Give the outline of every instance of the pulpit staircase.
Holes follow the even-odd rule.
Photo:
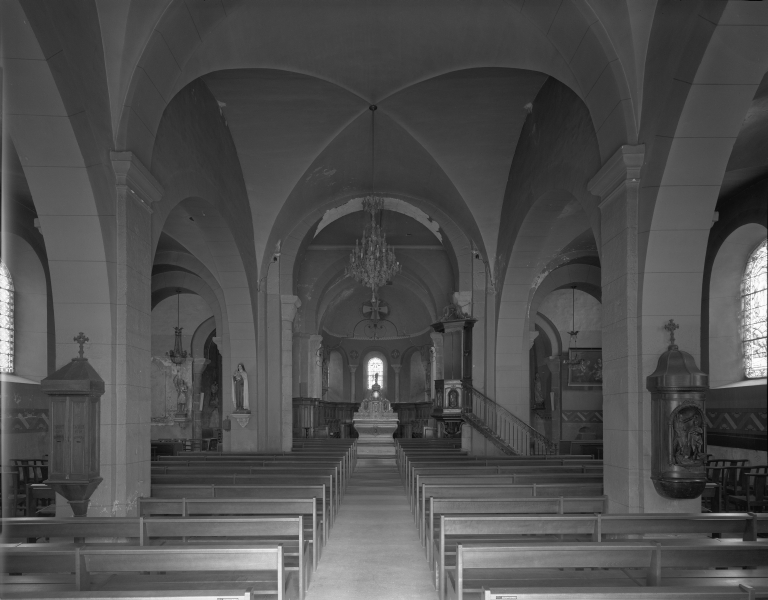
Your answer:
[[[502,452],[508,455],[534,455],[557,454],[558,450],[557,445],[551,440],[521,420],[473,387],[466,388],[470,406],[465,407],[463,418],[468,424],[483,435]]]

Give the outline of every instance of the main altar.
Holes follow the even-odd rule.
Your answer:
[[[359,457],[358,462],[362,458],[377,459],[376,464],[390,463],[394,464],[395,448],[393,435],[398,426],[399,421],[397,415],[392,409],[389,401],[383,396],[376,376],[375,382],[362,402],[359,410],[353,414],[353,424],[359,436],[358,441],[357,452]]]

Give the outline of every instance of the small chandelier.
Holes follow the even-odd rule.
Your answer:
[[[575,328],[575,295],[576,285],[571,286],[572,292],[572,330],[567,332],[570,337],[569,349],[576,348],[578,332]],[[576,358],[571,359],[567,358],[563,360],[563,364],[573,366],[581,364],[584,360]]]
[[[372,193],[363,199],[363,209],[370,214],[370,223],[366,225],[363,233],[362,242],[356,239],[356,245],[350,256],[350,261],[345,271],[345,276],[350,276],[363,285],[371,289],[371,302],[376,303],[376,293],[379,287],[383,286],[401,271],[401,264],[396,260],[393,250],[387,245],[386,237],[382,232],[380,222],[380,214],[383,207],[383,198],[375,196],[374,121],[376,106],[371,104],[372,124]]]
[[[188,354],[187,351],[182,349],[182,328],[179,326],[180,322],[180,295],[181,289],[176,289],[177,297],[177,326],[174,328],[175,332],[174,349],[167,353],[167,355],[174,364],[179,365],[185,362]]]

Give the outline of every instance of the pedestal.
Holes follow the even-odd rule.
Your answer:
[[[397,414],[393,412],[389,402],[381,395],[380,387],[377,382],[372,388],[367,398],[362,401],[359,411],[353,414],[353,424],[359,436],[357,448],[358,466],[383,465],[395,466],[395,447],[393,435],[399,423]]]

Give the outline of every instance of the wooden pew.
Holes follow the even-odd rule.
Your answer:
[[[296,557],[296,564],[286,564],[286,570],[299,572],[298,588],[302,599],[307,586],[308,575],[306,567],[309,563],[316,567],[316,548],[312,548],[312,559],[308,560],[305,555],[309,548],[309,540],[305,541],[303,515],[288,517],[265,516],[201,518],[186,517],[162,518],[129,517],[125,518],[23,518],[3,519],[4,540],[23,539],[35,541],[41,538],[69,539],[80,543],[97,539],[114,542],[116,538],[123,538],[141,546],[150,545],[155,538],[178,538],[185,542],[188,538],[228,538],[224,543],[232,543],[232,538],[255,540],[260,544],[283,544],[285,559]]]
[[[203,468],[188,467],[184,473],[180,473],[152,475],[152,484],[164,485],[171,484],[208,484],[231,485],[287,484],[326,485],[329,492],[329,505],[331,509],[331,521],[333,522],[341,502],[338,474],[338,470],[306,470],[302,469],[290,470],[255,468],[245,472],[230,472],[229,467],[218,469],[213,467],[211,471]]]
[[[322,516],[323,536],[323,545],[327,542],[330,528],[331,512],[328,506],[328,498],[325,485],[240,485],[236,486],[222,485],[181,485],[171,484],[167,485],[151,484],[151,498],[178,499],[213,498],[222,499],[245,498],[278,500],[283,499],[317,498],[321,506],[318,507]]]
[[[742,583],[750,584],[758,580],[763,586],[768,579],[768,545],[760,542],[739,542],[732,544],[714,541],[710,544],[664,546],[643,542],[516,544],[502,546],[458,545],[456,569],[448,572],[448,597],[462,600],[468,591],[476,596],[484,589],[505,587],[528,587],[535,581],[551,581],[568,588],[579,587],[599,580],[605,585],[634,586],[640,583],[637,573],[622,569],[643,569],[647,586],[684,585],[686,581],[702,586],[702,580],[710,581],[715,585],[734,582],[734,570],[715,570],[725,567],[753,567],[755,570],[740,570]],[[599,569],[596,571],[562,571],[572,569]]]
[[[59,591],[50,593],[40,592],[30,592],[8,593],[3,596],[7,600],[146,600],[253,600],[253,588],[234,588],[232,589],[208,590],[183,590],[165,591],[161,590],[124,592],[118,591],[105,592],[93,591]]]
[[[435,544],[430,565],[438,578],[438,589],[440,597],[444,597],[446,569],[451,567],[448,557],[455,556],[455,548],[460,544],[505,543],[519,541],[521,536],[559,537],[564,536],[601,543],[604,535],[735,534],[741,535],[743,541],[756,541],[758,532],[768,531],[768,514],[763,518],[752,513],[710,514],[645,514],[601,515],[494,515],[490,516],[446,514],[440,515],[439,529],[434,535]],[[669,543],[694,543],[687,538],[673,539]]]
[[[350,453],[317,454],[313,453],[309,454],[294,453],[286,455],[268,455],[186,453],[175,456],[162,456],[152,462],[152,468],[176,465],[188,465],[202,466],[209,462],[208,466],[227,464],[239,466],[248,465],[266,467],[276,467],[281,464],[291,467],[313,468],[317,466],[339,467],[342,481],[346,481],[351,474],[353,463]]]
[[[554,514],[590,514],[603,513],[607,508],[607,496],[583,497],[560,497],[547,498],[524,498],[490,499],[486,498],[474,499],[450,499],[429,497],[429,513],[432,517],[425,526],[427,530],[427,559],[434,571],[435,549],[439,547],[440,517],[444,515],[475,515],[492,514],[503,516],[533,514],[537,515]]]
[[[424,483],[422,487],[420,507],[420,515],[418,519],[419,535],[423,546],[426,542],[426,533],[424,525],[431,516],[426,512],[429,497],[452,499],[476,497],[494,499],[523,498],[540,497],[550,498],[563,496],[574,497],[603,496],[603,484],[582,483],[512,484],[486,484],[480,487],[476,484],[469,483],[453,484],[434,484]]]
[[[189,542],[204,542],[214,538],[228,538],[216,540],[215,544],[245,544],[247,540],[255,540],[259,545],[278,544],[283,547],[284,570],[298,572],[298,582],[299,600],[303,600],[306,592],[309,576],[307,565],[313,562],[305,557],[309,549],[304,537],[303,516],[289,517],[219,517],[211,518],[187,517],[163,518],[159,517],[149,518],[140,517],[140,545],[144,546],[174,538]],[[298,560],[296,564],[287,560],[289,556]]]
[[[186,517],[257,516],[268,516],[272,515],[287,516],[303,516],[305,533],[304,537],[312,546],[312,562],[313,572],[317,569],[320,550],[325,542],[323,535],[323,522],[318,520],[317,498],[292,499],[173,499],[139,498],[138,512],[141,517],[174,516]]]
[[[268,547],[229,546],[225,547],[208,546],[200,547],[178,546],[130,546],[125,544],[107,547],[52,546],[35,544],[4,548],[4,593],[16,593],[26,591],[86,591],[96,587],[101,591],[114,590],[118,591],[177,589],[188,587],[200,589],[220,589],[235,585],[252,587],[256,593],[267,593],[280,600],[285,596],[285,581],[282,546]],[[41,577],[30,577],[30,575],[58,574],[67,580],[48,584]],[[23,573],[9,577],[8,573]],[[176,578],[170,573],[180,573]]]
[[[412,511],[419,504],[419,493],[423,484],[427,483],[438,484],[450,484],[460,478],[466,482],[471,479],[479,484],[496,482],[501,483],[521,484],[530,483],[588,483],[603,484],[602,466],[598,472],[581,472],[579,467],[573,470],[568,467],[556,465],[551,467],[542,466],[532,467],[485,467],[465,469],[441,470],[414,470],[415,475],[410,494],[410,503]]]
[[[561,588],[515,588],[511,590],[500,589],[484,590],[483,600],[508,600],[512,598],[519,600],[738,600],[752,600],[766,597],[761,595],[750,594],[750,590],[755,591],[749,586],[733,586],[728,586],[685,588],[661,588],[657,587],[641,588],[592,587],[574,588],[565,591]]]
[[[558,459],[546,460],[508,457],[504,458],[487,458],[477,457],[471,460],[462,459],[458,460],[420,460],[416,459],[406,460],[403,477],[406,482],[412,482],[414,478],[414,470],[427,469],[441,470],[449,474],[451,469],[464,468],[487,467],[523,467],[527,466],[536,467],[575,466],[585,466],[595,468],[603,467],[603,462],[591,458],[581,459]]]

